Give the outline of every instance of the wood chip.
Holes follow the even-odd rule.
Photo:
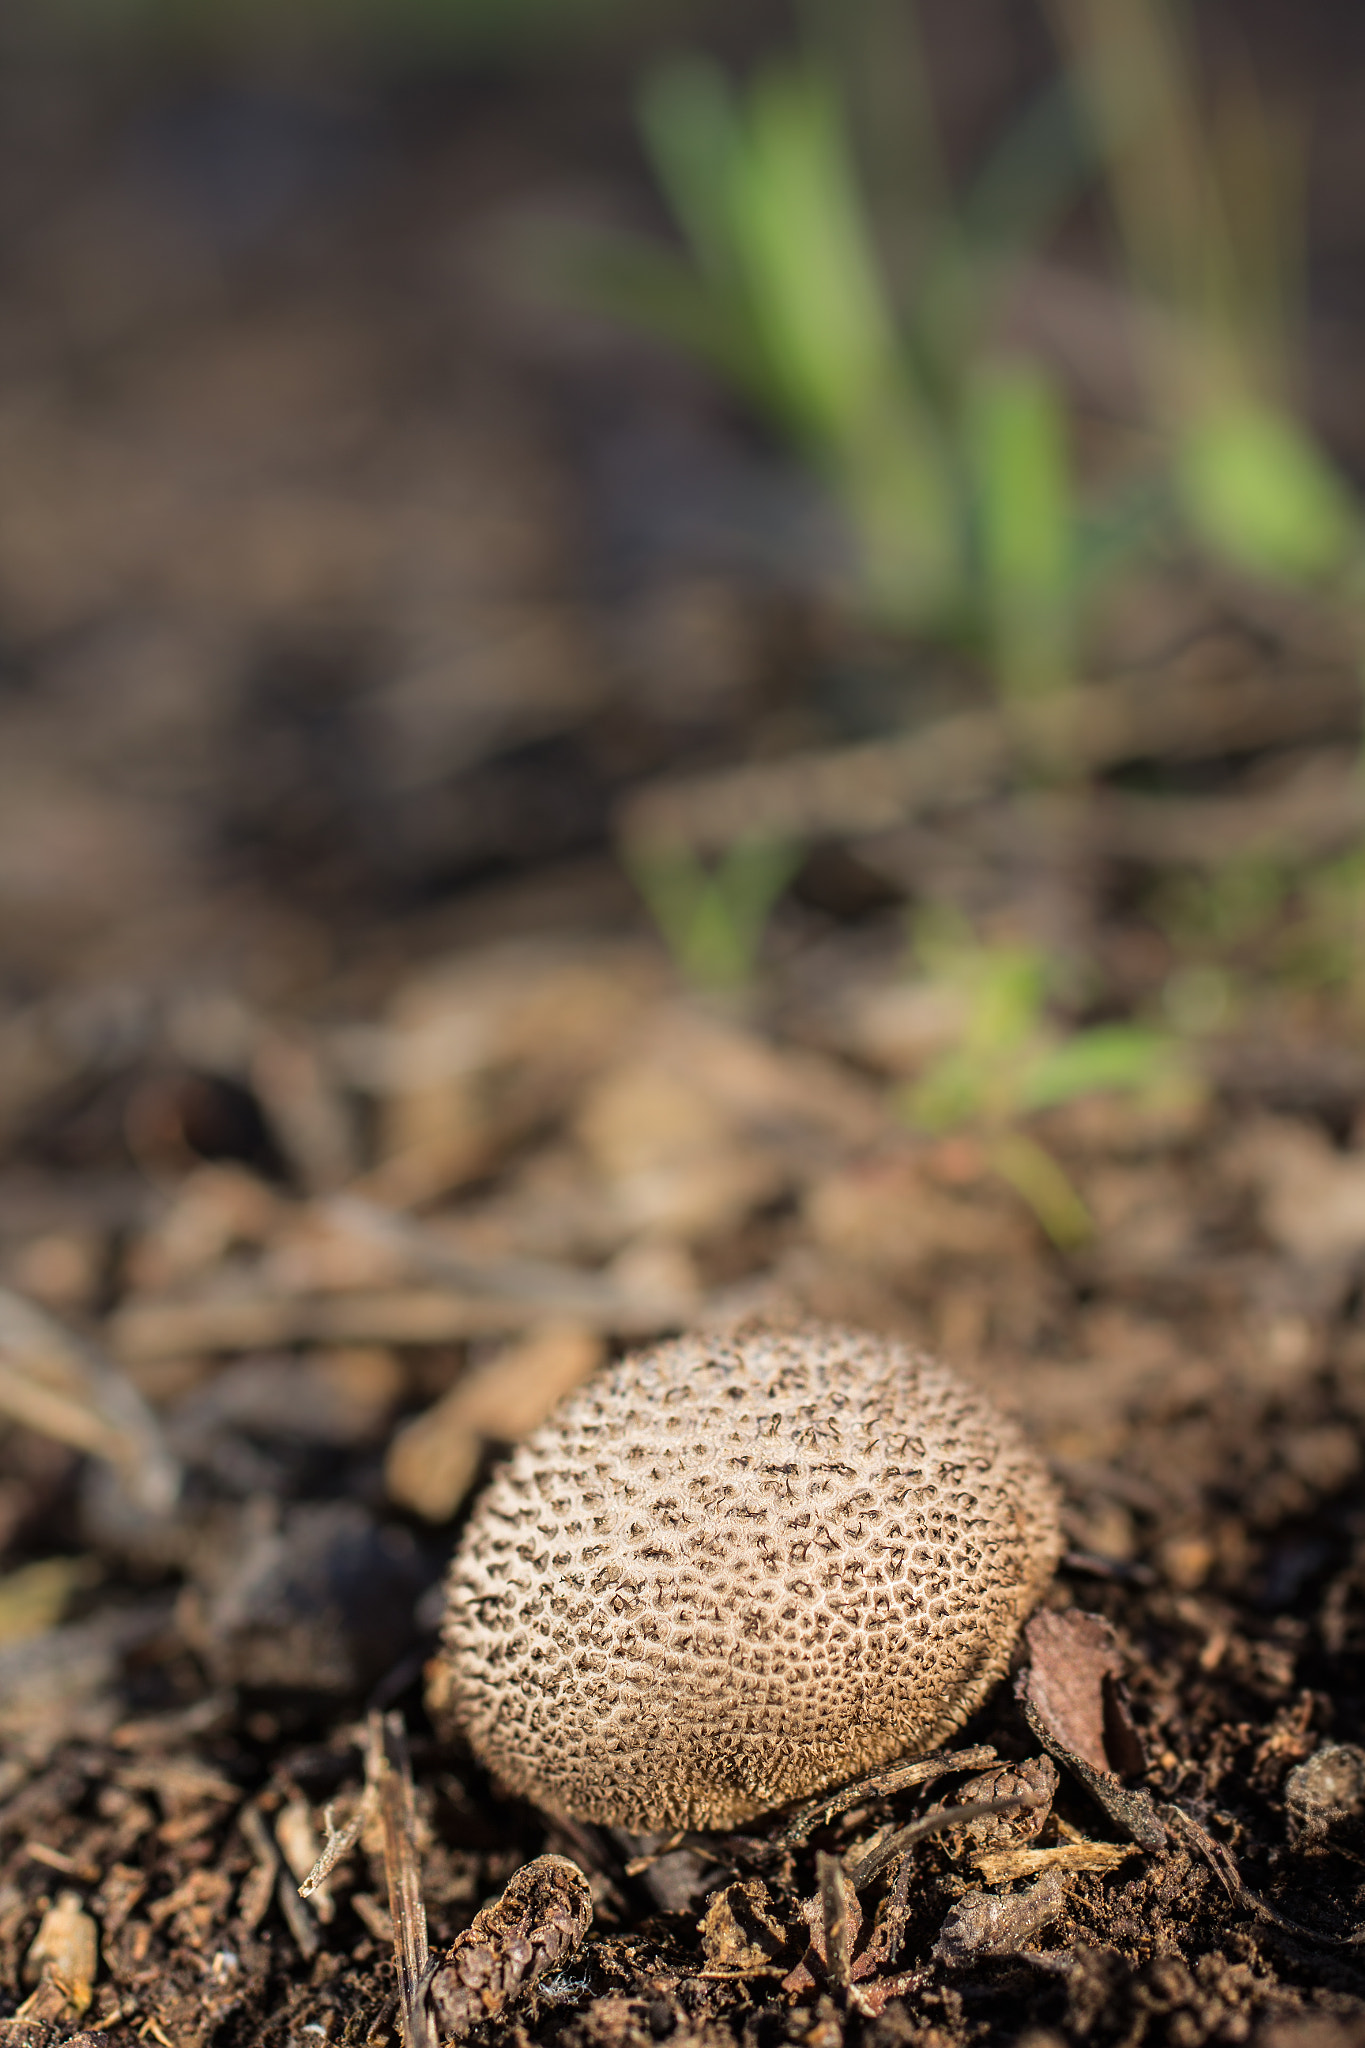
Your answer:
[[[101,1872],[88,1862],[83,1862],[42,1842],[30,1840],[24,1844],[22,1853],[29,1859],[84,1883],[98,1883]]]
[[[1139,1845],[1132,1842],[1120,1844],[1080,1841],[1040,1848],[1024,1847],[987,1852],[973,1859],[973,1867],[986,1883],[998,1883],[1035,1875],[1048,1869],[1062,1872],[1105,1871],[1115,1868],[1139,1852]]]
[[[58,2016],[58,2012],[47,2013],[54,2000],[43,1993],[55,1993],[61,2012],[78,2018],[90,2005],[98,1962],[98,1927],[77,1893],[64,1890],[47,1910],[25,1960],[25,1978],[30,1982],[39,1979],[39,1989],[20,2011],[20,2017]]]
[[[450,1519],[472,1483],[488,1441],[516,1442],[545,1420],[561,1398],[585,1380],[602,1360],[605,1348],[599,1335],[576,1324],[552,1323],[534,1331],[458,1381],[440,1401],[397,1431],[386,1459],[385,1476],[390,1498],[435,1523]]]

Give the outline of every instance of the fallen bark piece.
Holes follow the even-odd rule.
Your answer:
[[[1124,1786],[1123,1778],[1145,1770],[1145,1756],[1122,1689],[1123,1658],[1112,1629],[1101,1616],[1072,1611],[1036,1613],[1024,1632],[1030,1660],[1015,1680],[1015,1691],[1030,1729],[1043,1746],[1077,1778],[1119,1828],[1142,1847],[1152,1852],[1166,1848],[1167,1836],[1145,1788]]]
[[[966,1894],[946,1917],[932,1954],[939,1960],[955,1964],[975,1956],[1008,1954],[1017,1951],[1035,1934],[1062,1914],[1066,1898],[1058,1873],[1050,1870],[1025,1892],[1001,1895],[974,1890]]]
[[[575,1863],[561,1856],[543,1855],[516,1871],[501,1896],[478,1912],[470,1926],[429,1970],[421,1997],[442,2041],[461,2038],[479,2023],[497,2017],[547,1972],[564,1963],[585,1937],[592,1920],[592,1900],[587,1878]]]
[[[985,1883],[993,1884],[1030,1876],[1049,1870],[1063,1872],[1108,1871],[1139,1852],[1139,1845],[1132,1842],[1119,1844],[1079,1841],[1044,1848],[1022,1847],[999,1850],[978,1855],[972,1865]]]
[[[907,1997],[922,1987],[928,1974],[922,1969],[913,1970],[852,1985],[849,1992],[849,2003],[867,2017],[878,2017],[893,1998]]]

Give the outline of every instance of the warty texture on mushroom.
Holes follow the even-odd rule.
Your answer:
[[[441,1651],[433,1664],[429,1699],[438,1724],[459,1731],[500,1784],[554,1814],[633,1829],[722,1828],[938,1743],[965,1720],[1005,1671],[1017,1631],[1049,1583],[1061,1550],[1057,1502],[1041,1462],[987,1400],[941,1364],[893,1340],[809,1322],[690,1335],[631,1355],[573,1394],[497,1471],[475,1506],[449,1571]]]

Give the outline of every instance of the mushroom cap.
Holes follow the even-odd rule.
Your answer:
[[[449,1571],[442,1648],[429,1691],[437,1721],[461,1730],[478,1758],[507,1789],[558,1815],[641,1830],[723,1827],[936,1744],[969,1715],[1004,1672],[1018,1629],[1046,1587],[1061,1550],[1056,1499],[1042,1464],[986,1398],[936,1361],[894,1341],[844,1328],[812,1323],[692,1335],[631,1355],[571,1395],[494,1475],[475,1506]]]

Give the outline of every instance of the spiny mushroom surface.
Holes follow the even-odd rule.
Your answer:
[[[450,1569],[441,1654],[434,1669],[430,1703],[504,1786],[556,1814],[640,1830],[726,1826],[937,1743],[962,1722],[1004,1672],[1018,1628],[1046,1587],[1060,1552],[1056,1502],[1044,1470],[1010,1423],[948,1369],[900,1344],[843,1328],[807,1324],[684,1337],[629,1357],[569,1397],[493,1477],[474,1510]]]

